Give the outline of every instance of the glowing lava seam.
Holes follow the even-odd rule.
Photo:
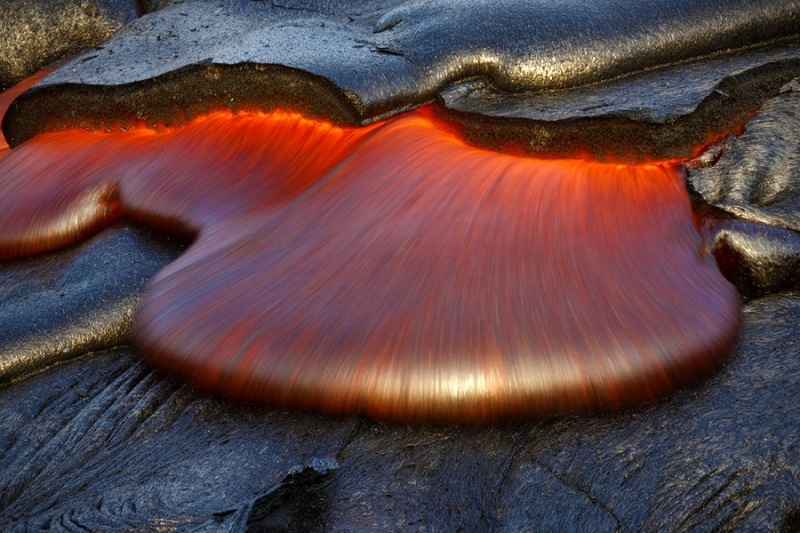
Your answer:
[[[0,257],[7,259],[41,253],[68,245],[121,217],[196,237],[188,251],[151,280],[138,316],[136,340],[148,360],[205,388],[244,401],[395,419],[475,421],[546,415],[614,406],[649,399],[709,371],[733,347],[740,322],[739,297],[699,243],[680,169],[675,163],[632,165],[520,158],[471,148],[435,123],[431,110],[424,108],[365,128],[343,129],[290,114],[215,114],[161,133],[143,129],[111,133],[74,131],[43,134],[0,157]]]

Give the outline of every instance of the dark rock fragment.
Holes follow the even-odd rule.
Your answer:
[[[515,92],[501,91],[482,80],[473,80],[441,90],[441,98],[447,107],[457,111],[477,113],[496,118],[522,118],[534,121],[550,122],[601,116],[625,118],[642,123],[667,124],[695,112],[703,101],[716,95],[729,105],[736,96],[733,92],[746,81],[751,70],[761,66],[776,63],[789,67],[800,60],[800,40],[790,39],[779,42],[723,54],[714,54],[679,63],[621,76],[604,82],[585,85],[569,90],[547,90]]]
[[[254,501],[247,516],[246,529],[251,532],[298,531],[314,531],[327,521],[327,503],[325,497],[320,494],[325,491],[324,482],[330,478],[330,474],[338,468],[338,463],[333,460],[316,460],[301,468],[295,468],[277,485]]]
[[[761,296],[770,293],[795,287],[800,283],[800,235],[783,228],[739,220],[726,220],[704,219],[700,226],[701,234],[712,252],[723,275],[736,286],[740,293],[749,297]]]
[[[472,145],[523,155],[538,154],[554,157],[585,156],[603,160],[631,160],[689,158],[697,155],[698,150],[719,138],[739,130],[744,123],[755,115],[765,100],[777,94],[782,86],[800,73],[800,49],[796,41],[761,50],[742,52],[729,62],[728,56],[708,58],[577,89],[516,94],[504,93],[486,87],[479,82],[471,82],[444,92],[441,97],[460,134]]]
[[[166,7],[181,0],[140,0],[142,4],[144,13],[148,13],[152,12],[157,11]]]

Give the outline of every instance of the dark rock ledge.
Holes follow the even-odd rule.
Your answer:
[[[759,104],[800,73],[800,45],[792,37],[800,32],[800,2],[758,1],[640,3],[635,10],[620,0],[596,0],[586,12],[511,1],[477,4],[470,2],[330,2],[279,6],[257,2],[180,1],[134,22],[105,43],[74,58],[16,101],[3,121],[3,131],[12,147],[44,130],[68,128],[123,128],[143,122],[155,127],[179,123],[215,109],[228,108],[238,111],[290,108],[314,117],[349,125],[364,124],[438,99],[445,119],[455,121],[465,137],[476,145],[518,153],[557,156],[583,154],[606,159],[686,157],[702,145],[740,126],[757,111]]]

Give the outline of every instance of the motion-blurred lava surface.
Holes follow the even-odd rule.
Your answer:
[[[287,112],[235,114],[221,111],[173,128],[103,132],[69,131],[45,133],[15,148],[0,151],[0,257],[10,259],[42,253],[75,243],[120,217],[195,238],[187,252],[152,279],[138,315],[136,341],[151,362],[206,389],[240,400],[404,420],[483,421],[607,408],[652,398],[710,371],[735,343],[740,320],[739,297],[703,248],[694,226],[680,162],[633,164],[523,158],[472,148],[442,125],[429,106],[362,128],[342,128]]]

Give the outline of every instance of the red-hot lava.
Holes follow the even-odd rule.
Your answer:
[[[113,133],[73,131],[44,134],[12,150],[0,160],[0,255],[6,259],[45,252],[75,242],[119,217],[196,237],[189,250],[152,280],[139,313],[136,338],[148,360],[205,388],[242,400],[399,419],[480,420],[540,415],[618,405],[651,398],[710,370],[733,346],[739,323],[739,298],[702,246],[695,230],[680,167],[673,163],[633,165],[521,158],[471,148],[437,124],[430,109],[422,109],[363,128],[343,129],[290,114],[213,114],[180,128],[157,132],[145,128]]]

